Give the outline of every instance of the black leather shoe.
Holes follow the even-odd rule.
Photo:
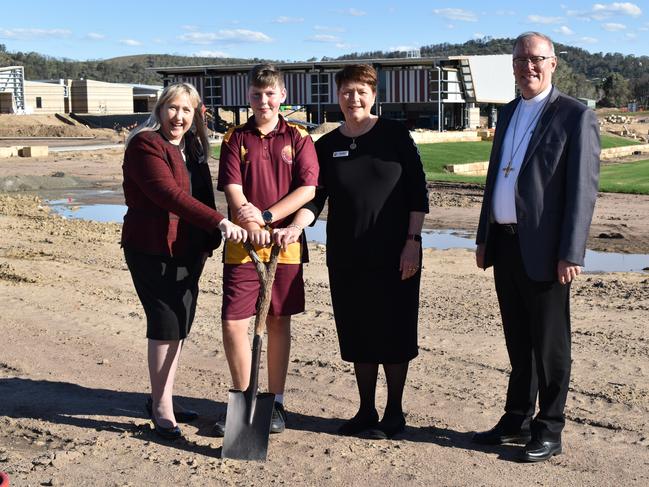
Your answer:
[[[272,413],[270,429],[270,433],[281,433],[285,430],[287,417],[286,411],[281,403],[275,401]]]
[[[533,440],[526,444],[522,451],[520,458],[520,461],[525,462],[542,462],[562,453],[562,445],[561,441],[556,442],[548,441]]]
[[[337,430],[339,434],[346,436],[351,436],[356,435],[371,428],[376,427],[379,422],[378,413],[374,410],[368,413],[361,413],[360,411],[353,417],[342,424]]]
[[[163,427],[158,424],[152,415],[151,420],[154,426],[154,430],[157,435],[163,439],[168,440],[174,440],[182,437],[182,432],[178,426],[168,427]]]
[[[514,430],[514,431],[505,429],[500,423],[489,430],[482,432],[475,432],[472,438],[472,442],[479,444],[490,445],[497,445],[509,443],[528,443],[531,439],[531,433],[529,429]]]
[[[199,418],[198,412],[191,410],[186,410],[178,411],[174,410],[174,414],[175,418],[178,423],[189,423]],[[145,408],[149,416],[152,417],[152,400],[149,396],[145,403]]]
[[[391,439],[405,430],[406,422],[402,413],[400,415],[388,418],[384,417],[377,425],[377,426],[367,431],[367,437],[373,439]]]

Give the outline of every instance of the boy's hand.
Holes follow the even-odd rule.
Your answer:
[[[238,211],[236,220],[242,223],[250,223],[254,222],[261,227],[265,226],[261,211],[257,208],[250,202],[247,202],[241,206]]]
[[[256,229],[248,230],[248,236],[249,240],[253,245],[262,246],[268,246],[271,242],[271,235],[269,231],[263,228],[262,229],[258,225]]]
[[[218,226],[223,235],[225,239],[233,241],[237,243],[240,242],[245,242],[247,238],[247,231],[239,226],[224,218],[219,224]]]
[[[275,244],[281,246],[284,251],[287,249],[288,245],[295,242],[299,240],[302,230],[298,225],[292,224],[285,228],[273,229],[273,240]]]

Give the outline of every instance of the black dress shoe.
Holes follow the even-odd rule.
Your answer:
[[[150,416],[154,426],[154,431],[157,435],[163,439],[168,440],[174,440],[179,438],[182,436],[182,432],[178,426],[166,427],[160,426],[157,422],[154,416]]]
[[[520,461],[525,462],[539,462],[547,460],[554,456],[562,453],[562,445],[561,441],[555,442],[551,441],[531,440],[523,449],[520,457]]]
[[[349,436],[356,435],[371,428],[377,427],[379,421],[378,414],[375,409],[368,413],[361,413],[360,411],[353,417],[342,424],[337,430],[340,435]]]
[[[497,445],[509,443],[528,443],[531,439],[531,433],[529,429],[511,430],[506,429],[499,423],[491,429],[483,432],[475,432],[471,440],[475,443],[487,445]]]
[[[221,418],[216,421],[213,427],[212,431],[214,436],[217,437],[221,438],[225,436],[225,429],[226,417],[224,414]]]
[[[401,415],[390,417],[384,417],[377,425],[377,426],[367,431],[367,437],[371,439],[391,439],[405,430],[406,422],[402,413]]]
[[[189,423],[199,418],[199,414],[195,411],[189,410],[178,411],[174,410],[174,414],[175,418],[178,423]],[[149,396],[145,403],[145,408],[149,416],[152,417],[152,400]]]

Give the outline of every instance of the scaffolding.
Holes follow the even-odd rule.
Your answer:
[[[24,71],[23,66],[10,66],[8,67],[0,67],[0,94],[5,93],[10,93],[10,99],[9,106],[5,106],[4,99],[0,107],[0,112],[5,113],[25,113]]]

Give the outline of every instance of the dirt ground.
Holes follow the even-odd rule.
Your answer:
[[[51,214],[41,201],[20,191],[0,193],[0,334],[0,470],[10,473],[11,485],[121,486],[160,485],[419,485],[424,486],[649,485],[649,342],[646,331],[649,306],[649,273],[585,274],[577,280],[572,291],[573,369],[562,455],[540,465],[517,464],[515,446],[487,447],[470,443],[471,432],[491,427],[501,414],[509,370],[491,273],[477,270],[470,250],[425,250],[420,309],[420,354],[412,363],[405,393],[408,428],[398,440],[382,441],[336,436],[335,429],[357,409],[353,368],[339,358],[322,246],[313,246],[305,274],[308,310],[293,320],[293,345],[286,395],[290,426],[285,433],[271,437],[267,463],[249,463],[220,459],[221,440],[209,436],[212,423],[226,408],[229,379],[220,333],[221,269],[219,254],[209,260],[203,276],[196,322],[184,350],[175,392],[185,405],[201,412],[201,419],[183,427],[184,439],[169,443],[157,439],[142,408],[148,392],[143,315],[119,247],[119,225],[65,219]],[[114,188],[120,185],[121,150],[52,154],[48,158],[0,160],[0,185],[4,190],[48,188],[58,179],[60,186]],[[599,198],[589,244],[592,249],[649,254],[649,197],[602,194]],[[425,221],[428,228],[475,229],[482,194],[478,187],[435,185],[430,190],[431,212]],[[380,408],[386,397],[382,382],[376,400]]]

